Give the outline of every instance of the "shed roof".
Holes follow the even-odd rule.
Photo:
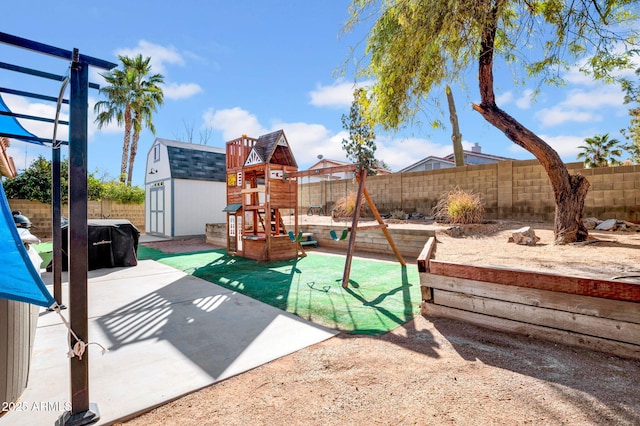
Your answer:
[[[167,147],[168,160],[172,178],[222,182],[226,182],[226,156],[225,149],[203,145],[182,142],[159,138],[155,140]]]

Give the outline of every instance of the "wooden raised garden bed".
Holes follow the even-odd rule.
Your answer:
[[[435,239],[430,237],[418,259],[418,267],[423,298],[422,314],[426,316],[442,316],[466,321],[490,328],[518,333],[576,346],[580,346],[625,357],[640,359],[640,285],[626,282],[575,277],[493,267],[465,265],[432,259],[435,249]]]

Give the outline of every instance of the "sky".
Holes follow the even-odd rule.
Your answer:
[[[348,114],[355,85],[367,85],[353,76],[355,59],[349,52],[363,47],[367,29],[365,24],[346,36],[341,30],[348,17],[349,0],[332,0],[327,2],[291,0],[179,1],[109,1],[63,0],[56,2],[36,0],[9,3],[3,10],[2,32],[69,50],[79,48],[79,53],[118,63],[118,54],[151,56],[152,71],[164,75],[164,103],[153,116],[156,134],[146,130],[142,133],[135,162],[133,184],[144,186],[147,154],[156,137],[224,147],[226,142],[246,134],[252,138],[281,128],[285,132],[300,170],[308,169],[319,157],[347,161],[340,142],[349,135],[342,126],[341,115]],[[623,104],[623,94],[618,86],[598,84],[572,70],[565,74],[565,87],[543,86],[534,100],[534,84],[514,85],[508,69],[495,69],[497,104],[552,146],[566,163],[575,161],[585,138],[608,133],[610,137],[625,141],[619,131],[629,125],[628,106]],[[394,133],[376,130],[377,157],[396,172],[428,156],[442,157],[452,153],[451,128],[434,129],[426,124]],[[479,143],[483,153],[518,159],[533,159],[531,154],[515,145],[470,107],[479,100],[475,68],[468,71],[467,85],[453,87],[464,149]],[[124,131],[114,124],[98,129],[94,122],[93,105],[104,98],[97,90],[89,90],[89,170],[99,177],[118,178]],[[0,44],[0,61],[62,75],[67,73],[69,62]],[[0,69],[0,86],[58,97],[60,82],[45,80]],[[17,113],[54,117],[56,104],[2,93],[9,108]],[[13,140],[9,150],[19,171],[25,169],[38,154],[50,158],[50,149]],[[43,138],[52,138],[52,125],[21,119],[24,128]],[[102,84],[101,71],[91,69],[89,81]],[[432,117],[441,118],[448,126],[448,116],[444,112],[430,111]],[[68,130],[64,125],[57,134],[67,140]],[[68,119],[68,109],[63,107],[60,119]]]

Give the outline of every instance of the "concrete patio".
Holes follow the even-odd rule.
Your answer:
[[[336,333],[257,301],[151,260],[143,260],[136,267],[94,270],[89,272],[89,340],[100,344],[110,351],[102,355],[100,346],[90,344],[90,401],[98,405],[100,420],[95,424],[111,424],[191,392],[332,337]],[[28,387],[14,409],[0,418],[0,426],[21,424],[40,425],[54,424],[62,413],[70,408],[70,381],[67,336],[66,328],[57,313],[42,310],[38,322]],[[63,303],[68,305],[66,273],[63,277]],[[49,285],[52,279],[51,272],[42,275]],[[63,309],[63,315],[68,319],[69,312]]]

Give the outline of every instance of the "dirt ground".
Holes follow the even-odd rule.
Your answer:
[[[426,318],[418,314],[414,320],[382,336],[353,336],[343,334],[186,396],[129,421],[126,425],[284,425],[640,425],[640,398],[637,393],[640,380],[640,361],[620,358],[606,354],[538,340],[526,336],[493,331],[458,321],[441,318]],[[640,274],[640,232],[592,232],[589,243],[561,246],[554,245],[551,224],[504,222],[465,226],[461,237],[450,237],[445,226],[415,222],[394,223],[389,226],[420,227],[435,229],[437,233],[436,259],[474,264],[495,265],[572,275],[608,278]],[[541,240],[534,246],[520,246],[506,242],[512,231],[529,224]],[[210,247],[198,239],[148,244],[165,251],[190,251]],[[626,281],[640,283],[637,279],[627,277]]]

